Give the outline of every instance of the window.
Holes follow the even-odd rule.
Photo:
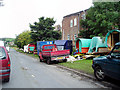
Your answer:
[[[46,46],[43,48],[47,49],[51,49],[56,47],[54,46]]]
[[[75,17],[74,22],[74,26],[78,25],[77,24],[77,19]]]
[[[57,46],[58,50],[64,50],[64,46]]]
[[[6,59],[6,54],[4,48],[0,47],[0,61],[2,59]]]
[[[73,20],[71,20],[70,23],[70,27],[73,27]]]
[[[81,16],[83,21],[84,20],[86,19],[86,15],[84,10],[84,14]]]
[[[77,36],[75,33],[74,38],[75,41],[77,37]]]
[[[70,40],[70,35],[68,33],[68,40]]]
[[[111,54],[112,57],[115,57],[120,58],[120,46],[116,46]]]

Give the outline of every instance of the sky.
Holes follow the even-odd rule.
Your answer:
[[[58,24],[62,25],[62,20],[64,16],[77,12],[90,8],[92,5],[92,0],[4,0],[2,1],[4,5],[5,6],[0,7],[0,38],[14,38],[21,33],[26,30],[30,30],[29,25],[29,24],[33,24],[34,22],[38,22],[38,18],[43,17],[41,16],[47,17],[54,18],[55,22],[56,21],[55,25],[59,25]]]

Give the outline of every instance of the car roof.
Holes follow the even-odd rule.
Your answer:
[[[114,45],[120,45],[120,42],[119,42]]]

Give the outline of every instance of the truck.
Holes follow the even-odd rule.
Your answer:
[[[45,45],[53,44],[53,41],[37,41],[37,54],[39,55],[40,50],[44,44]]]
[[[106,77],[110,77],[117,80],[120,80],[120,42],[119,42],[117,43],[116,43],[114,47],[108,55],[104,56],[97,57],[93,59],[93,62],[92,67],[94,71],[94,74],[97,80],[101,81],[106,79]]]
[[[66,62],[67,60],[68,57],[69,59],[70,51],[71,50],[58,50],[56,44],[51,44],[47,45],[43,45],[39,53],[40,62],[45,61],[46,61],[47,64],[51,64],[52,61],[62,61]]]

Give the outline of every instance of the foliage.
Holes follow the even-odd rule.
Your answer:
[[[25,31],[23,32],[17,36],[16,37],[15,41],[14,42],[19,48],[23,48],[24,46],[25,45],[26,45],[32,42],[33,40],[31,38],[30,31]]]
[[[5,45],[6,44],[9,42],[11,42],[15,40],[15,38],[0,38],[0,40],[5,41]]]
[[[86,18],[85,20],[81,20],[80,23],[81,25],[84,30],[82,32],[81,30],[79,36],[81,36],[85,38],[90,38],[94,36],[105,36],[105,34],[110,30],[115,29],[117,29],[115,28],[120,29],[120,21],[119,23],[120,19],[120,2],[95,2],[93,7],[90,8],[87,12]]]
[[[60,63],[60,65],[62,65],[66,67],[71,68],[76,70],[81,71],[85,73],[87,73],[93,75],[92,62],[92,60],[79,60],[77,61],[72,62],[74,63],[68,62],[64,63]]]
[[[53,31],[54,29],[53,24],[54,26],[55,22],[53,18],[47,18],[41,17],[40,19],[39,17],[39,22],[34,22],[34,25],[30,24],[31,32],[31,37],[34,41],[36,43],[38,41],[43,41],[43,40],[47,41],[56,40],[61,38],[61,33],[60,33],[57,31]]]

